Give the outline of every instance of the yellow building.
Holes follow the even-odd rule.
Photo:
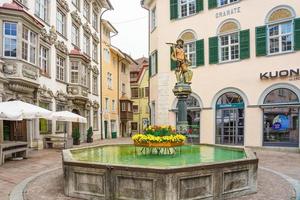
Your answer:
[[[132,58],[122,51],[111,44],[111,37],[115,36],[119,32],[112,26],[110,22],[106,20],[102,20],[101,24],[102,26],[102,55],[101,84],[102,112],[101,116],[102,126],[102,138],[115,138],[121,136],[128,136],[130,133],[130,122],[132,119],[132,104],[130,100],[130,82],[129,65],[135,62]]]
[[[138,65],[135,64],[131,65],[130,70],[131,93],[131,95],[133,103],[133,120],[131,124],[132,131],[133,135],[135,133],[140,133],[142,132],[144,128],[146,128],[149,123],[149,103],[148,99],[149,95],[149,78],[148,59],[144,57],[141,58],[136,60],[137,64]]]

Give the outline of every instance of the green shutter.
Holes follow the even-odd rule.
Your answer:
[[[152,75],[152,69],[151,64],[152,66],[151,58],[151,54],[149,57],[149,79]]]
[[[217,64],[219,60],[218,51],[218,37],[213,37],[209,38],[209,63],[212,64]]]
[[[294,50],[298,50],[296,51],[300,50],[300,18],[298,18],[294,20]]]
[[[201,40],[196,41],[196,66],[203,66],[205,64],[204,57],[204,41],[203,39]]]
[[[171,20],[179,18],[178,17],[178,0],[170,0],[170,18]]]
[[[266,26],[262,26],[260,27],[256,27],[256,56],[263,56],[267,55],[267,31]]]
[[[199,12],[203,10],[203,0],[196,0],[196,12]]]
[[[250,31],[249,29],[247,30],[240,31],[240,59],[246,59],[250,58]]]
[[[172,50],[172,46],[170,49],[170,63],[171,67],[170,65],[172,71],[176,69],[177,67],[177,62],[171,59]]]
[[[218,0],[208,0],[208,7],[209,9],[216,8],[218,4],[217,1]]]
[[[159,52],[155,51],[155,56],[156,62],[155,60],[156,67],[155,65],[156,71],[157,74],[158,72],[158,53]]]

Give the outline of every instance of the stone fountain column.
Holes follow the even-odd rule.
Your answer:
[[[174,95],[177,97],[178,101],[178,111],[177,126],[176,128],[178,133],[185,134],[187,133],[188,124],[187,117],[187,105],[186,103],[187,99],[192,92],[192,90],[190,84],[184,83],[177,83],[174,88],[173,91]]]

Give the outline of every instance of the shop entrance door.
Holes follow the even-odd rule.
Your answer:
[[[24,121],[5,121],[3,122],[4,132],[4,140],[15,141],[22,141],[27,142],[27,125],[26,120],[22,120]]]
[[[219,115],[217,115],[217,123],[218,125],[217,130],[218,134],[217,138],[217,142],[221,144],[238,145],[243,145],[244,141],[244,109],[233,108],[229,108],[227,109],[223,109],[218,111]]]

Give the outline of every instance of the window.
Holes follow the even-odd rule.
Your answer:
[[[179,0],[179,9],[180,17],[184,17],[195,14],[196,12],[196,0]]]
[[[144,98],[144,88],[140,88],[139,91],[140,92],[139,96],[140,98]]]
[[[184,45],[184,49],[186,53],[188,60],[192,61],[191,62],[191,66],[194,67],[196,66],[196,44],[195,42],[191,42],[189,43],[185,43]]]
[[[122,95],[125,95],[126,93],[126,87],[125,83],[122,83]]]
[[[105,108],[106,112],[109,112],[109,98],[105,98]]]
[[[98,79],[96,75],[93,75],[93,80],[92,78],[93,82],[93,85],[92,90],[94,94],[98,94]]]
[[[52,126],[51,122],[52,122],[51,120],[43,119],[39,119],[39,125],[40,133],[43,134],[47,134],[51,133],[52,129],[51,131]],[[50,110],[51,110],[50,107],[50,103],[39,102],[39,106],[45,109]]]
[[[149,97],[149,87],[145,87],[145,97]]]
[[[138,123],[136,122],[131,122],[131,128],[133,131],[137,131],[138,129]]]
[[[96,12],[97,11],[93,11],[92,16],[92,25],[95,30],[98,30],[98,16]]]
[[[65,58],[61,57],[62,56],[57,55],[56,62],[56,79],[62,81],[66,81],[65,78],[65,70],[66,62]]]
[[[133,111],[134,113],[138,113],[139,111],[139,106],[137,105],[133,105]]]
[[[98,111],[94,111],[93,114],[93,130],[98,130]]]
[[[287,22],[279,24],[273,25],[269,25],[268,29],[269,45],[269,54],[273,54],[280,53],[289,52],[293,50],[293,24],[290,20],[290,22]]]
[[[87,123],[87,127],[91,127],[91,123],[90,110],[86,110],[86,117]]]
[[[106,48],[104,48],[104,58],[107,63],[110,63],[110,53],[108,49]]]
[[[238,0],[218,0],[218,3],[219,7],[234,3],[240,1]]]
[[[132,104],[130,103],[128,103],[128,112],[131,112],[132,109],[131,108]]]
[[[49,66],[50,68],[49,61],[49,49],[45,47],[42,44],[40,47],[40,57],[39,61],[40,69],[41,74],[48,75],[49,75]]]
[[[79,28],[74,24],[72,24],[72,31],[71,29],[72,37],[71,35],[72,39],[72,43],[78,47],[80,46],[79,43]]]
[[[79,3],[80,5],[79,0],[72,0],[72,4],[77,8],[79,8]]]
[[[56,133],[62,133],[66,131],[66,122],[58,121],[56,121]],[[56,104],[56,111],[63,111],[65,110],[65,106],[61,104]]]
[[[222,62],[229,61],[238,60],[239,58],[239,33],[231,33],[233,34],[224,35],[219,37],[220,47],[220,58]]]
[[[122,102],[121,107],[121,111],[125,112],[126,110],[126,103],[124,102]]]
[[[66,34],[66,17],[64,13],[58,9],[57,8],[56,22],[56,26],[57,32],[63,35],[64,37]]]
[[[156,7],[154,7],[151,11],[151,30],[153,31],[156,27],[157,26],[156,23],[157,23],[156,20]]]
[[[112,75],[109,71],[107,74],[107,85],[109,89],[112,89]]]
[[[83,11],[83,15],[89,22],[90,18],[90,4],[85,0],[84,0]]]
[[[96,42],[93,42],[93,48],[92,59],[97,62],[98,60],[98,46]]]
[[[88,67],[85,65],[81,65],[81,70],[82,68],[81,73],[81,84],[84,86],[89,87],[88,74]]]
[[[35,13],[38,17],[44,21],[48,21],[48,0],[36,0],[35,9]]]
[[[90,37],[86,35],[84,35],[83,40],[83,52],[87,55],[89,56],[90,54]]]
[[[16,57],[17,39],[17,23],[8,22],[4,22],[3,29],[4,43],[3,47],[4,51],[4,56],[7,57]]]
[[[34,64],[36,63],[36,50],[37,38],[37,34],[28,29],[27,27],[23,26],[22,43],[22,59]]]
[[[131,88],[131,94],[132,98],[139,98],[139,89],[137,88]]]
[[[115,105],[116,107],[115,103],[115,100],[112,100],[112,112],[115,112],[116,110]]]
[[[75,83],[78,84],[79,82],[79,62],[77,61],[72,61],[71,64],[71,83]]]
[[[126,74],[126,65],[127,64],[123,63],[121,65],[121,72],[125,74]]]
[[[152,53],[151,56],[151,64],[150,62],[151,66],[151,75],[153,75],[157,74],[157,51],[156,51]]]

